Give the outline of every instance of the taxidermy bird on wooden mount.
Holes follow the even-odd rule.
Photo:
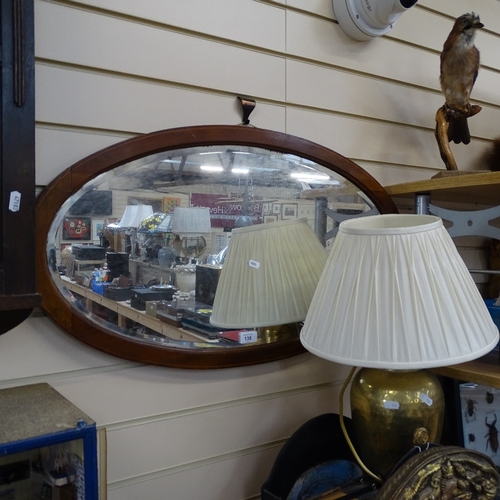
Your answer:
[[[449,146],[449,142],[469,144],[470,136],[467,119],[482,110],[480,106],[470,104],[470,95],[478,74],[480,58],[479,50],[475,47],[474,42],[476,31],[484,26],[477,15],[471,12],[457,18],[451,31],[444,44],[440,59],[440,83],[445,99],[445,104],[438,111],[436,115],[436,128],[435,133],[442,158],[448,170],[458,170]]]

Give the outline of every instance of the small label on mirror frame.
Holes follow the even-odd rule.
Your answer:
[[[241,331],[239,332],[238,333],[238,342],[241,344],[255,343],[257,340],[257,331]]]

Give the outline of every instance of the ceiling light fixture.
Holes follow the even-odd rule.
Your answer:
[[[245,175],[249,173],[249,169],[247,168],[240,167],[236,167],[232,169],[231,172],[235,174],[241,174]]]
[[[204,165],[199,167],[201,168],[199,169],[206,171],[215,172],[219,172],[223,171],[223,167],[219,166],[214,166]]]
[[[307,182],[315,180],[320,181],[324,181],[331,180],[330,176],[327,175],[306,173],[302,172],[296,172],[290,174],[290,177]],[[334,182],[338,184],[338,180]]]

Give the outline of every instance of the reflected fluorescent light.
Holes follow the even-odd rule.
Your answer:
[[[232,169],[231,172],[237,174],[247,174],[249,173],[249,169],[248,168],[236,167]]]
[[[219,151],[211,151],[209,152],[200,152],[199,154],[200,156],[203,155],[220,154],[222,154],[225,152]]]
[[[164,159],[159,161],[161,162],[159,163],[176,164],[181,164],[183,160],[179,159]],[[186,160],[185,165],[198,165],[198,162],[191,161],[187,161]]]
[[[327,175],[326,174],[312,173],[291,173],[290,176],[291,177],[304,182],[317,181],[331,181],[332,184],[340,184],[339,181],[333,180]]]
[[[200,166],[200,169],[205,171],[218,172],[223,171],[223,167],[219,166],[215,166],[203,165],[204,166]]]

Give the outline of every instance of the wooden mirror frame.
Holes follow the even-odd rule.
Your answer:
[[[36,248],[37,288],[42,297],[42,307],[46,314],[67,332],[90,346],[120,358],[148,364],[189,369],[214,369],[250,365],[282,359],[305,352],[298,338],[260,345],[213,349],[175,347],[149,344],[108,330],[75,310],[58,289],[50,273],[47,257],[47,243],[51,224],[65,201],[94,177],[126,163],[159,152],[199,146],[224,145],[237,145],[262,148],[278,152],[296,155],[313,161],[340,174],[355,185],[368,196],[380,213],[397,213],[397,208],[383,187],[368,173],[352,161],[333,151],[310,141],[287,134],[243,125],[227,126],[209,125],[178,128],[159,131],[135,137],[113,145],[83,159],[61,173],[40,195],[36,204]]]

